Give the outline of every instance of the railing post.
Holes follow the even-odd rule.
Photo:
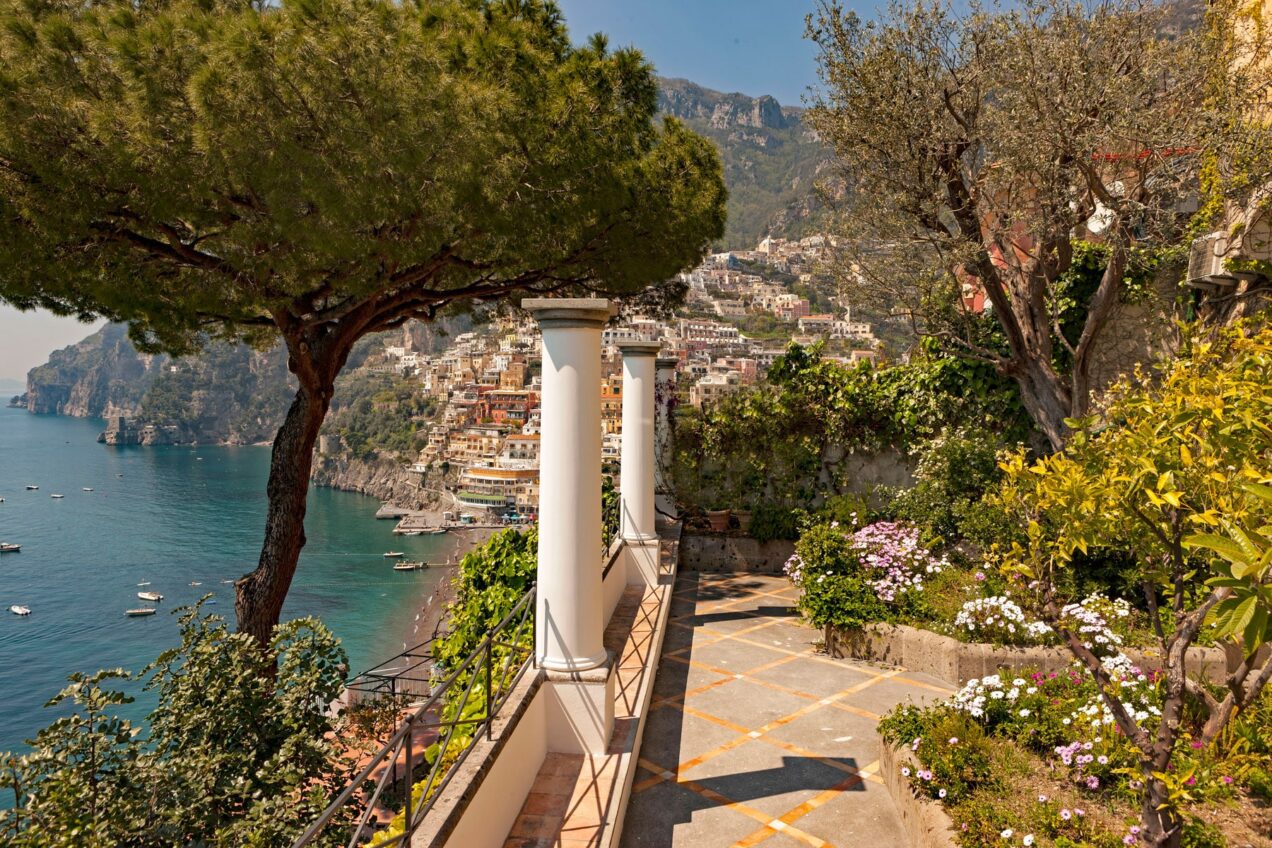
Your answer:
[[[486,707],[485,712],[486,736],[488,741],[494,737],[492,729],[493,723],[494,696],[493,687],[493,649],[494,645],[493,634],[487,638],[486,653],[485,683],[486,695]]]
[[[404,838],[400,844],[404,846],[409,846],[415,827],[415,812],[412,807],[413,775],[413,756],[414,714],[410,714],[407,720],[405,783],[405,822],[406,826]]]

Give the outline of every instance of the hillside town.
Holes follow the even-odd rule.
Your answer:
[[[880,352],[871,322],[853,319],[851,307],[830,297],[831,311],[813,312],[809,298],[791,290],[820,291],[830,287],[822,269],[831,243],[825,235],[794,240],[766,237],[753,250],[711,253],[699,266],[679,276],[687,288],[685,302],[670,321],[638,316],[618,321],[602,333],[602,459],[609,467],[617,466],[621,444],[622,366],[618,344],[632,339],[661,341],[660,362],[672,371],[672,382],[685,401],[697,410],[760,380],[790,343],[827,345],[829,359],[850,363],[876,361]],[[418,382],[420,393],[434,402],[437,412],[426,426],[427,443],[408,467],[423,487],[445,490],[454,506],[438,517],[444,523],[509,523],[535,520],[538,510],[540,414],[540,335],[536,323],[526,315],[505,316],[454,337],[443,351],[433,356],[416,350],[409,331],[372,358],[368,367],[387,370]],[[772,331],[751,335],[741,327],[753,317],[771,317]]]

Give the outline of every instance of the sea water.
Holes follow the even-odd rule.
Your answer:
[[[68,673],[120,667],[135,672],[179,639],[174,609],[211,593],[214,604],[205,608],[234,622],[232,581],[255,567],[263,534],[269,449],[262,447],[161,446],[116,448],[95,442],[103,421],[31,414],[22,409],[0,409],[0,540],[23,545],[20,553],[0,554],[0,751],[25,749],[24,742],[58,714],[42,706],[64,686]],[[305,524],[307,540],[282,617],[319,616],[342,640],[354,671],[369,667],[401,651],[411,621],[441,575],[439,571],[394,572],[385,551],[404,551],[407,559],[437,561],[446,547],[445,536],[394,537],[393,522],[373,519],[379,502],[366,496],[311,487]],[[138,702],[120,709],[129,719],[140,720],[154,701],[130,687]],[[126,618],[125,609],[158,606],[158,615]],[[157,606],[137,599],[138,591],[156,591],[165,597]],[[22,618],[8,611],[12,604],[30,607],[31,615]]]

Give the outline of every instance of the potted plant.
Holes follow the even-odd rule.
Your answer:
[[[749,502],[747,508],[734,510],[734,516],[737,518],[739,530],[744,534],[749,532],[753,516]]]
[[[729,528],[732,511],[726,507],[719,508],[707,508],[706,513],[710,528],[714,532],[726,532]]]

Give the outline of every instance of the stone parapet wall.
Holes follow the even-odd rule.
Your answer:
[[[984,643],[965,643],[948,636],[903,625],[874,624],[856,632],[829,627],[824,631],[826,649],[832,657],[874,661],[902,666],[909,670],[930,674],[954,685],[960,685],[968,680],[997,673],[1001,670],[1018,671],[1026,668],[1050,672],[1068,667],[1074,660],[1068,649],[1057,647],[1002,647]],[[1220,683],[1238,660],[1219,648],[1196,647],[1188,652],[1187,668],[1190,675]],[[1124,653],[1144,669],[1160,668],[1160,654],[1154,651],[1130,649]]]
[[[725,572],[749,572],[769,574],[781,574],[785,563],[794,552],[794,542],[789,540],[773,540],[762,542],[743,535],[721,534],[690,530],[685,530],[680,543],[679,570],[716,573]]]

